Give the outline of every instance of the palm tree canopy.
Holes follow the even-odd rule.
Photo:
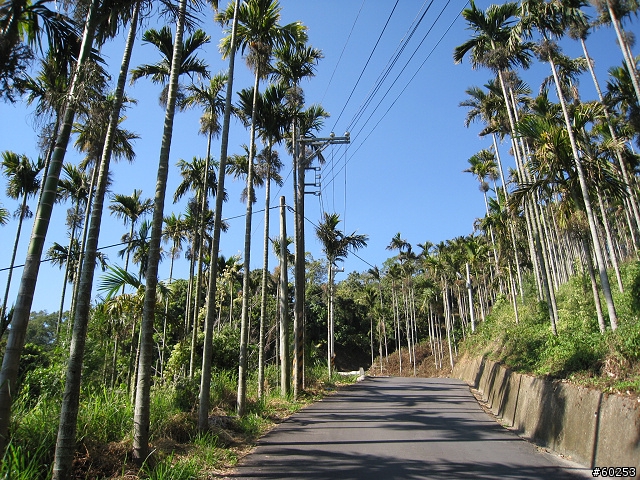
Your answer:
[[[514,39],[513,30],[519,10],[519,5],[515,2],[507,2],[501,5],[492,5],[485,11],[478,9],[473,0],[471,0],[469,8],[465,9],[462,13],[463,18],[467,21],[468,29],[472,31],[474,35],[468,40],[454,49],[453,56],[455,63],[461,63],[465,55],[471,51],[471,64],[474,69],[482,66],[486,66],[494,70],[505,70],[512,66],[527,67],[530,63],[530,54],[528,50],[529,45],[521,43],[519,39]]]
[[[0,205],[0,225],[4,225],[8,223],[9,219],[9,211]]]
[[[139,217],[149,212],[153,209],[153,201],[150,199],[141,199],[142,191],[135,189],[132,195],[115,194],[112,198],[112,202],[109,208],[112,214],[124,221],[125,225],[129,222],[136,223]]]
[[[224,111],[225,103],[225,99],[222,94],[228,79],[226,73],[217,73],[210,81],[208,85],[203,84],[199,85],[191,84],[186,89],[188,94],[182,101],[182,106],[186,108],[198,105],[204,108],[204,112],[200,120],[200,133],[213,135],[219,133],[221,129],[220,118]]]
[[[86,172],[85,172],[74,165],[67,163],[63,165],[63,178],[59,180],[58,187],[58,195],[59,199],[71,199],[73,203],[79,203],[86,204],[89,194],[90,184],[90,180]]]
[[[131,84],[142,77],[150,77],[152,82],[165,85],[169,78],[173,53],[173,35],[171,30],[167,25],[159,30],[154,29],[150,29],[144,32],[142,39],[144,43],[149,43],[157,47],[162,57],[160,61],[154,64],[144,64],[136,68],[131,71]],[[183,42],[180,74],[186,74],[192,77],[197,74],[205,78],[209,77],[207,64],[202,60],[194,56],[197,49],[210,41],[210,37],[202,30],[197,30]]]
[[[323,246],[323,251],[330,263],[343,259],[348,255],[349,249],[356,250],[367,246],[368,236],[354,233],[346,235],[336,227],[340,222],[339,215],[335,213],[330,214],[325,212],[322,220],[316,228],[316,234]]]
[[[53,0],[14,0],[0,2],[0,61],[0,96],[10,101],[14,101],[14,93],[20,78],[25,75],[29,64],[34,55],[33,49],[38,48],[42,53],[46,50],[56,57],[57,62],[68,65],[70,61],[77,59],[80,35],[73,21],[63,13],[48,8],[46,4]],[[43,37],[46,37],[47,49],[43,44]]]
[[[270,0],[248,0],[240,4],[238,12],[237,38],[239,49],[243,55],[248,47],[251,54],[246,58],[250,66],[264,68],[266,62],[274,49],[282,47],[287,44],[305,43],[307,39],[306,28],[301,22],[293,22],[283,26],[279,25],[281,7],[278,1]],[[234,6],[231,2],[227,9],[216,14],[216,20],[227,27],[234,18]],[[231,35],[229,31],[220,44],[220,49],[224,59],[229,55],[231,47]]]
[[[188,191],[194,191],[199,199],[203,194],[215,196],[217,189],[217,179],[215,171],[218,162],[210,162],[206,180],[207,192],[204,192],[205,178],[206,159],[197,157],[193,157],[192,161],[179,160],[176,165],[179,167],[182,180],[176,189],[174,196],[174,203],[181,199]]]
[[[44,161],[40,158],[35,162],[31,161],[26,155],[19,155],[10,151],[4,151],[1,156],[2,160],[1,165],[5,176],[8,180],[6,193],[10,198],[17,199],[30,196],[36,193],[41,185],[38,176],[44,165]]]

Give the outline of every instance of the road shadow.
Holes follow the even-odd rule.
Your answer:
[[[535,455],[533,446],[499,426],[481,410],[463,382],[450,379],[404,379],[369,379],[307,408],[290,418],[260,440],[256,451],[241,460],[235,472],[227,477],[235,479],[274,479],[278,478],[313,479],[408,479],[445,478],[573,479],[584,478],[584,472],[553,466],[552,462],[530,465],[522,462],[522,451]],[[491,455],[478,454],[478,449],[499,452],[507,446],[513,447],[515,441],[517,456],[492,462]],[[453,456],[442,451],[454,451]]]

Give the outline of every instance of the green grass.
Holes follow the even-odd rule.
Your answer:
[[[33,450],[29,450],[25,447],[16,445],[10,443],[7,448],[0,464],[0,478],[8,480],[32,480],[40,478],[44,478],[48,475],[50,468],[50,464],[47,460],[47,450],[45,446],[39,447]]]
[[[171,454],[151,468],[144,466],[141,470],[148,480],[198,480],[201,468],[198,463],[194,458],[184,457],[177,457]]]
[[[77,435],[78,441],[89,440],[96,443],[106,443],[114,441],[119,441],[129,435],[133,428],[133,414],[134,410],[127,393],[121,390],[108,390],[104,388],[99,391],[90,393],[83,399],[78,416],[78,428]]]

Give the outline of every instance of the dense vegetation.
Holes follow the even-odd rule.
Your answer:
[[[299,22],[280,26],[279,3],[271,0],[245,0],[216,11],[216,19],[224,28],[220,54],[229,61],[229,73],[185,86],[178,82],[210,77],[197,49],[210,40],[206,32],[186,28],[203,10],[204,2],[82,1],[55,15],[44,2],[11,1],[0,4],[0,83],[3,101],[30,101],[49,122],[42,131],[43,159],[35,161],[13,152],[2,152],[2,170],[8,181],[8,196],[20,203],[14,247],[20,242],[22,221],[32,215],[28,201],[38,197],[34,228],[16,302],[9,302],[10,272],[0,314],[3,358],[0,374],[0,451],[4,453],[1,474],[9,478],[68,478],[133,474],[153,478],[189,478],[210,473],[235,455],[233,432],[251,441],[271,420],[299,407],[322,379],[331,386],[335,368],[419,374],[419,362],[431,362],[436,371],[452,367],[461,351],[490,355],[519,370],[575,380],[615,392],[640,391],[640,299],[638,156],[640,94],[637,67],[622,25],[639,7],[633,0],[597,1],[595,21],[587,18],[583,1],[525,0],[478,9],[473,1],[463,14],[472,36],[453,51],[456,63],[470,57],[473,68],[486,67],[493,75],[483,87],[470,87],[461,105],[468,110],[468,124],[479,121],[489,146],[470,158],[468,171],[478,179],[487,209],[472,235],[413,246],[399,233],[389,241],[392,257],[380,268],[352,274],[334,286],[335,263],[367,244],[368,236],[342,233],[338,214],[326,214],[314,232],[322,243],[326,259],[314,259],[304,253],[304,172],[307,147],[296,145],[299,138],[311,139],[328,114],[318,105],[307,106],[299,82],[313,75],[322,53],[306,44],[306,28]],[[161,100],[166,109],[155,199],[115,193],[105,209],[111,158],[134,158],[133,134],[120,127],[131,48],[141,19],[154,18],[160,8],[176,27],[146,30],[143,41],[157,46],[162,60],[130,70],[134,82],[147,78],[163,85]],[[270,212],[270,182],[280,183],[278,143],[292,155],[297,187],[294,256],[288,252],[289,237],[264,238],[264,269],[249,271],[251,221],[257,186],[265,186],[265,213]],[[53,243],[45,255],[64,268],[72,308],[54,313],[30,311],[53,204],[70,201],[68,243]],[[612,69],[598,100],[582,101],[575,78],[591,68],[585,41],[591,28],[614,27],[626,62]],[[203,111],[201,126],[209,144],[206,157],[178,162],[182,181],[176,192],[165,191],[174,111],[196,106]],[[246,180],[246,240],[243,256],[226,258],[219,253],[225,175]],[[123,238],[124,268],[108,265],[97,249],[104,210],[123,220],[129,231]],[[129,28],[122,67],[113,95],[95,48]],[[250,131],[246,155],[227,155],[229,118],[235,114]],[[535,96],[517,74],[537,59],[549,65],[551,76]],[[190,277],[159,282],[158,265],[164,253],[172,264],[184,248]],[[233,99],[234,58],[239,49],[254,74],[254,85]],[[567,34],[581,42],[586,58],[571,59],[563,55],[556,41]],[[166,215],[165,194],[191,196],[186,213]],[[77,166],[63,162],[71,134],[86,160]],[[499,147],[506,142],[517,167],[504,175]],[[104,269],[98,302],[92,290],[97,267]],[[212,161],[211,140],[221,134],[220,160]],[[270,243],[277,247],[279,266],[268,266]],[[0,224],[9,222],[8,210],[0,207]]]
[[[587,274],[576,275],[558,289],[559,320],[557,336],[553,335],[548,327],[548,318],[543,306],[534,302],[529,302],[522,308],[520,324],[514,324],[512,307],[505,298],[499,299],[484,323],[480,324],[476,335],[468,337],[460,351],[469,355],[486,355],[517,371],[566,380],[606,392],[640,396],[640,312],[638,303],[640,283],[640,263],[635,261],[621,266],[622,279],[626,288],[624,293],[616,292],[614,298],[619,308],[620,314],[625,320],[615,332],[609,330],[604,336],[599,332]]]

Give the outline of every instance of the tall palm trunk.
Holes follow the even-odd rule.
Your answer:
[[[53,134],[49,140],[47,148],[45,155],[45,160],[43,168],[43,179],[47,177],[50,163],[55,147],[55,143],[56,139],[55,134],[59,130],[61,113],[56,109],[55,113],[55,120],[53,124]],[[40,188],[38,196],[38,203],[39,205],[45,186],[45,182],[43,181]]]
[[[638,79],[638,74],[635,61],[632,56],[628,47],[628,43],[623,32],[620,22],[616,14],[611,0],[606,0],[607,8],[609,12],[612,24],[614,28],[625,62],[627,66],[634,90],[639,104],[640,104],[640,83]]]
[[[217,287],[219,245],[222,222],[222,212],[224,195],[225,173],[227,161],[228,143],[234,75],[236,50],[239,0],[235,0],[234,13],[229,61],[229,69],[227,77],[226,97],[221,142],[221,152],[219,162],[213,237],[211,247],[207,310],[206,313],[201,382],[200,388],[199,403],[198,428],[202,431],[208,429],[208,414],[210,402],[211,371],[213,326],[215,319],[216,304],[215,299]]]
[[[141,463],[145,461],[149,453],[150,394],[152,357],[153,353],[153,326],[155,317],[157,284],[165,198],[169,166],[169,159],[178,87],[178,81],[182,56],[182,46],[187,0],[180,0],[179,5],[169,84],[168,99],[165,114],[163,134],[158,169],[151,234],[149,244],[149,253],[141,330],[140,354],[136,392],[134,419],[134,434],[133,455],[136,462]]]
[[[244,256],[243,262],[244,268],[240,344],[239,367],[238,379],[237,402],[237,414],[242,417],[245,413],[246,403],[247,352],[248,340],[249,306],[250,290],[250,264],[251,242],[251,233],[253,206],[254,157],[257,104],[260,76],[260,68],[258,64],[256,68],[254,84],[252,113],[251,120],[249,153],[247,175],[247,201],[245,223]]]
[[[515,132],[515,113],[512,108],[504,77],[504,72],[498,69],[498,77],[508,117],[514,155],[516,162],[516,166],[519,176],[523,182],[526,178],[521,153]],[[525,208],[525,215],[531,260],[534,265],[535,276],[540,298],[543,293],[549,298],[549,292],[543,292],[545,282],[542,281],[540,272],[538,268],[542,265],[541,256],[535,246],[533,223],[530,210]],[[495,50],[495,45],[492,41],[492,46]],[[554,321],[553,315],[550,321]]]
[[[0,318],[4,321],[10,288],[17,250],[19,243],[25,213],[27,206],[27,196],[25,192],[23,196],[20,209],[19,219],[14,242],[10,264],[8,272],[7,282],[3,299],[2,309],[0,311]],[[4,330],[0,333],[0,334],[4,334]]]
[[[269,245],[270,199],[271,175],[270,165],[268,163],[267,168],[264,221],[263,267],[261,293],[261,307],[259,333],[258,368],[258,397],[262,399],[264,386],[264,346],[265,328],[267,308],[267,283],[269,271],[269,265],[268,261],[269,253]],[[271,145],[268,152],[270,158]]]
[[[303,330],[305,310],[305,240],[304,205],[304,175],[306,166],[303,160],[304,152],[299,151],[297,120],[294,121],[292,136],[294,144],[294,186],[295,252],[295,305],[293,330],[294,338],[293,373],[293,391],[294,399],[297,399],[302,387]]]
[[[76,443],[75,432],[78,411],[82,363],[91,302],[91,296],[101,221],[108,178],[113,136],[118,124],[128,69],[136,33],[139,4],[137,4],[132,18],[123,56],[115,94],[115,99],[103,148],[102,158],[100,162],[96,193],[91,214],[91,220],[86,243],[85,260],[81,274],[76,280],[79,286],[76,302],[74,328],[68,365],[55,455],[54,478],[62,480],[70,476]],[[114,348],[114,356],[117,351],[117,342]]]
[[[616,330],[617,326],[617,315],[612,295],[603,255],[602,249],[597,229],[596,220],[593,211],[590,198],[589,191],[586,181],[574,134],[565,99],[560,84],[555,63],[552,57],[548,55],[548,60],[550,64],[556,86],[556,91],[561,105],[566,126],[569,137],[571,148],[579,182],[592,239],[592,243],[598,267],[601,282],[601,286],[607,307],[610,323],[612,330]]]
[[[524,302],[524,298],[523,283],[518,250],[516,244],[515,229],[513,222],[509,222],[509,228],[512,245],[512,249],[514,256],[514,261],[516,268],[519,290],[522,302]],[[498,149],[496,134],[492,134],[492,139],[497,161],[498,163],[500,179],[502,188],[504,194],[505,202],[508,201],[509,196],[507,191],[501,159],[501,156]],[[514,303],[516,310],[516,317],[517,315],[517,303]],[[499,196],[497,196],[498,200],[499,202]],[[514,298],[515,296],[515,289],[514,291]]]
[[[328,259],[328,272],[327,295],[328,304],[327,315],[327,356],[328,376],[329,380],[332,376],[334,359],[333,344],[333,294],[332,290],[333,280],[333,264],[331,259]]]
[[[195,244],[197,243],[197,274],[193,282],[195,291],[192,313],[192,333],[189,372],[189,377],[193,378],[195,367],[195,355],[197,347],[197,339],[199,331],[199,315],[201,300],[201,292],[203,269],[203,237],[204,231],[198,227],[200,231],[198,232]],[[200,223],[203,222],[204,211],[200,211]]]
[[[610,260],[615,273],[619,291],[623,294],[624,289],[616,251],[614,241],[612,235],[609,221],[607,217],[601,191],[598,190],[597,197],[603,225],[605,230],[606,240]]]
[[[90,212],[92,207],[95,188],[98,175],[99,166],[98,165],[93,168],[90,188],[88,194],[85,214],[83,224],[81,239],[76,268],[76,278],[80,278],[85,256],[84,252],[86,245],[89,224]],[[68,328],[71,328],[75,315],[77,295],[79,286],[79,282],[76,282],[72,291],[72,295],[70,311],[70,319]]]
[[[450,302],[449,297],[449,291],[448,284],[445,282],[443,294],[444,307],[445,321],[450,361],[452,371],[454,367],[454,358],[452,346],[452,333],[453,325]]]
[[[73,217],[73,222],[70,234],[70,239],[67,250],[67,258],[65,266],[65,270],[58,315],[56,326],[56,341],[59,341],[59,334],[62,321],[67,285],[71,268],[72,250],[75,238],[76,225],[75,220],[79,212],[79,200],[75,207]],[[76,274],[74,284],[78,283],[79,278]],[[68,320],[70,322],[70,316]]]
[[[633,217],[635,221],[635,228],[640,228],[640,213],[638,206],[637,198],[634,190],[632,187],[632,182],[626,165],[618,149],[615,153],[625,182],[625,189],[629,198],[629,204],[631,208]],[[604,111],[609,131],[613,140],[617,141],[617,136],[611,121],[609,109],[604,101],[604,97],[594,70],[592,62],[584,39],[580,38],[581,44],[589,70],[601,104],[604,106]],[[633,232],[633,227],[631,224],[630,227]]]
[[[57,136],[56,145],[46,180],[45,189],[37,210],[20,286],[12,320],[12,328],[8,338],[0,374],[0,454],[4,454],[8,441],[8,432],[12,399],[15,390],[20,357],[24,344],[27,327],[47,232],[57,193],[58,182],[71,132],[74,119],[76,106],[72,101],[68,101],[61,126]],[[93,0],[88,9],[80,52],[68,98],[74,99],[82,81],[82,73],[92,48],[95,31],[97,0]]]

